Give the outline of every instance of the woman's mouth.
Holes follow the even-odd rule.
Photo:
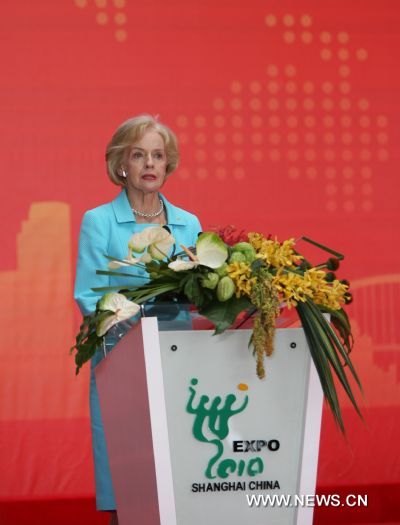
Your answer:
[[[156,175],[152,174],[144,174],[142,177],[144,180],[153,181],[157,179]]]

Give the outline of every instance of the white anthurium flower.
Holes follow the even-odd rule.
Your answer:
[[[189,270],[199,265],[199,263],[195,261],[187,261],[180,259],[176,259],[176,260],[168,264],[169,268],[176,272]]]
[[[196,243],[196,253],[198,262],[202,265],[214,269],[218,268],[228,259],[228,250],[226,245],[218,235],[213,232],[200,233]]]
[[[153,259],[163,260],[168,254],[175,241],[174,237],[164,228],[159,226],[145,228],[142,232],[135,233],[131,238],[128,244],[130,250],[137,253],[142,253],[147,248],[148,252]]]
[[[103,297],[99,302],[98,307],[100,311],[110,311],[115,313],[107,317],[100,322],[96,329],[96,334],[100,337],[107,333],[111,327],[120,322],[130,318],[135,315],[140,311],[140,306],[129,300],[122,294],[113,292],[105,295]]]

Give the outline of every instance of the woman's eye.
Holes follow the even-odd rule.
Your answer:
[[[155,153],[154,156],[155,159],[159,160],[163,159],[163,154],[161,153]]]
[[[133,158],[137,160],[141,159],[143,158],[143,154],[139,152],[135,152],[133,155]]]

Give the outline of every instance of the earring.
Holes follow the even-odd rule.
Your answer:
[[[126,178],[127,176],[126,172],[124,171],[126,170],[122,170],[122,177]]]

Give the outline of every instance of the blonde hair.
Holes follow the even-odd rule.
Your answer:
[[[167,159],[166,176],[170,175],[177,167],[179,162],[179,153],[177,139],[174,133],[166,126],[158,121],[157,117],[153,117],[145,114],[131,118],[124,122],[118,127],[107,146],[105,158],[106,158],[107,170],[110,179],[115,185],[125,186],[125,180],[122,176],[121,169],[126,153],[133,144],[142,138],[145,133],[150,130],[158,132],[164,140]]]

